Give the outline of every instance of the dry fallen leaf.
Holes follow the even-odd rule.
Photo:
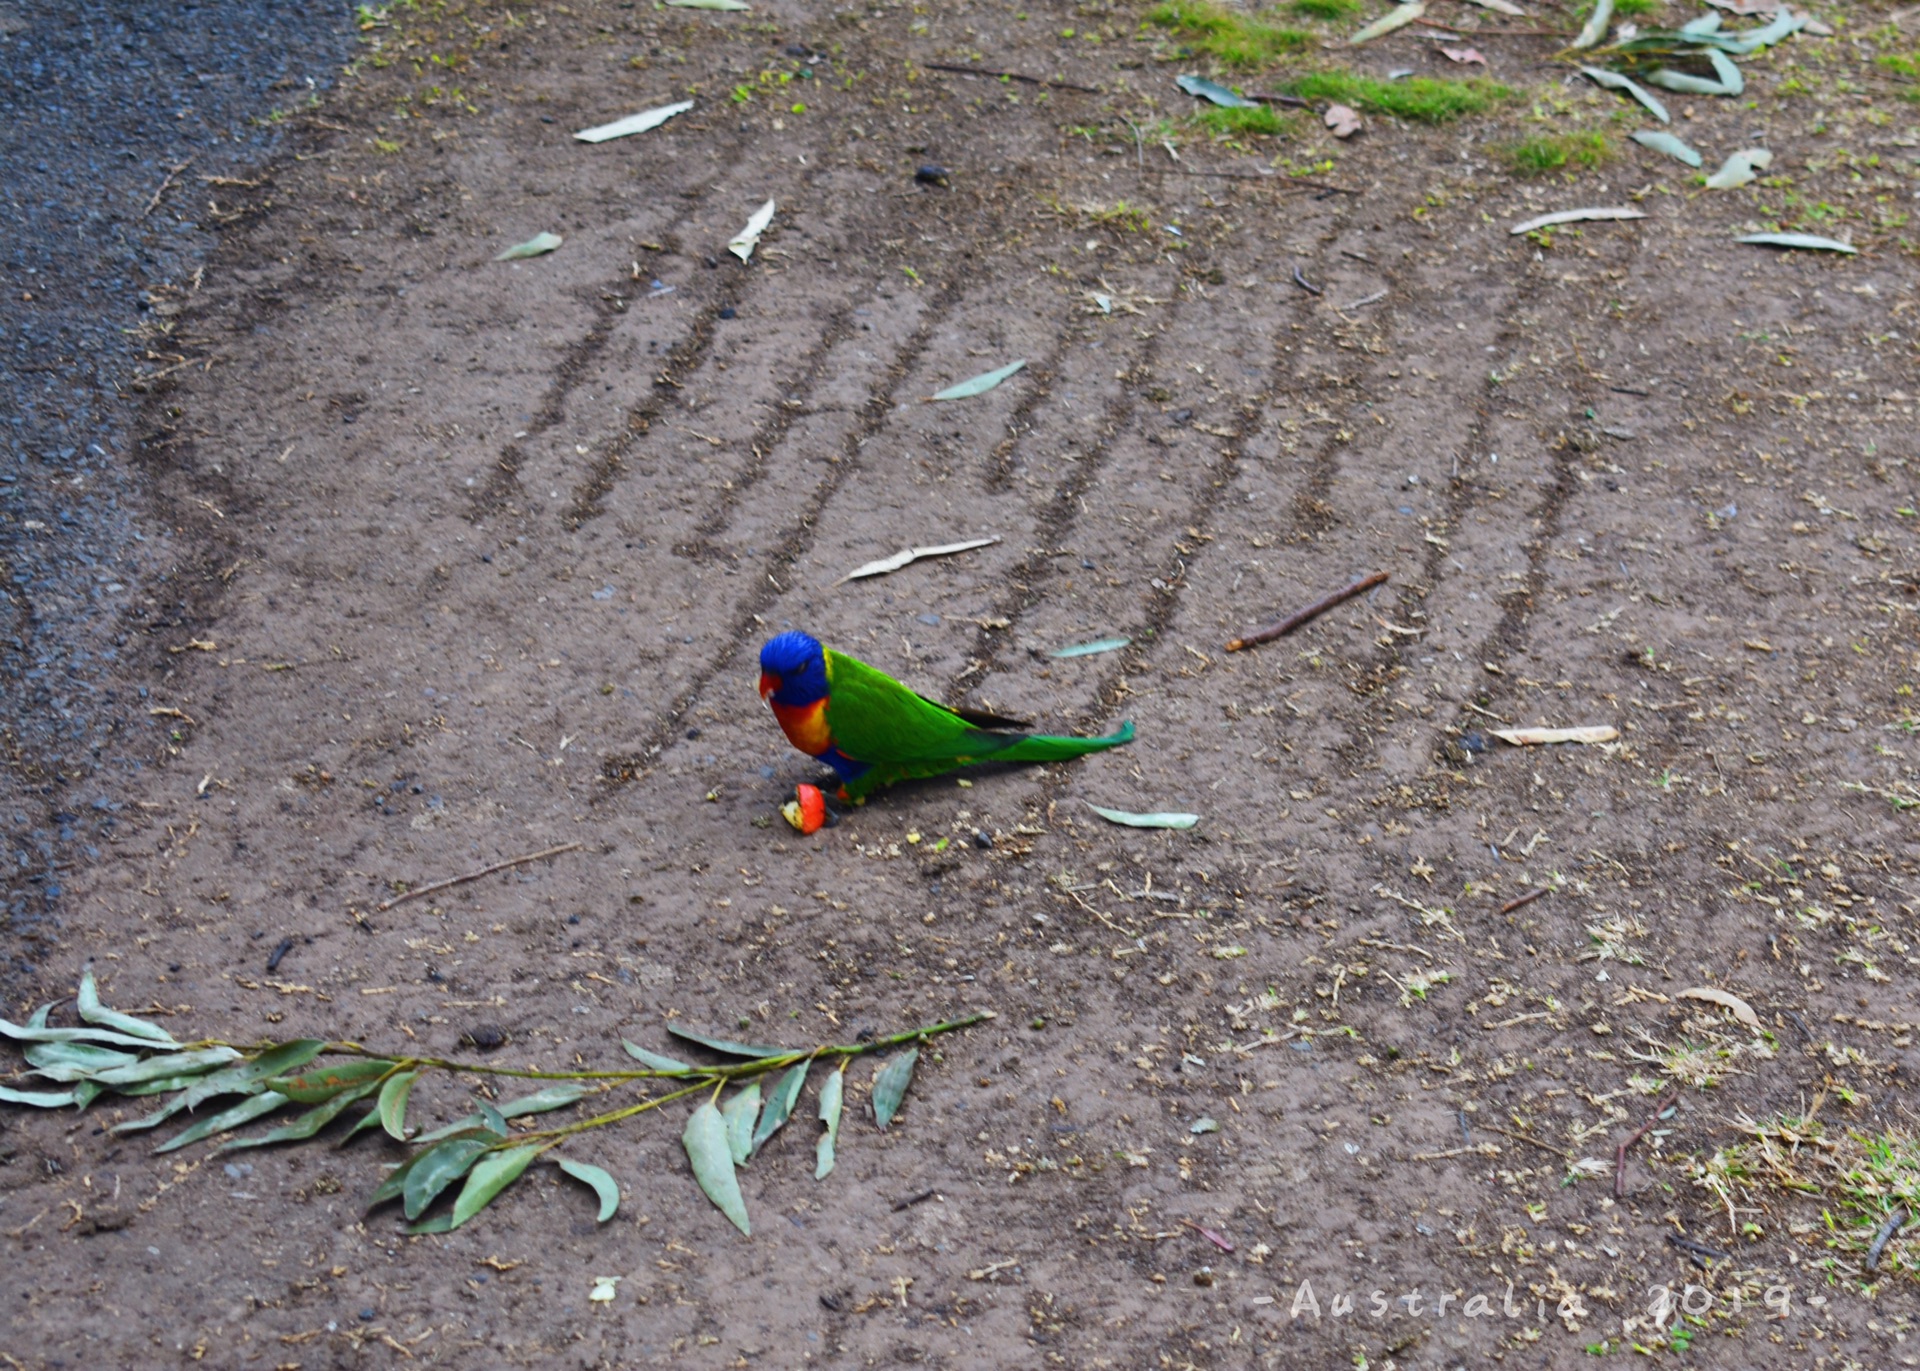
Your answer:
[[[1333,133],[1335,137],[1345,139],[1360,131],[1363,125],[1360,115],[1354,109],[1342,104],[1334,104],[1329,107],[1324,116],[1324,123]]]
[[[1590,743],[1602,743],[1615,740],[1619,735],[1618,730],[1611,726],[1582,726],[1577,727],[1489,730],[1490,735],[1515,746],[1549,744],[1567,742]]]
[[[1471,47],[1455,48],[1442,47],[1440,51],[1447,57],[1456,63],[1465,64],[1477,63],[1483,65],[1487,65],[1485,57],[1476,49]]]
[[[998,535],[945,545],[907,548],[889,557],[865,564],[842,577],[840,583],[890,573],[923,558],[945,556],[995,544],[1000,541]]]
[[[1694,987],[1679,992],[1679,997],[1712,1003],[1728,1009],[1739,1023],[1756,1032],[1764,1031],[1757,1013],[1746,1001],[1728,992],[1710,987]]]

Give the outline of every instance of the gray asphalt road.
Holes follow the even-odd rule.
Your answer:
[[[0,0],[0,591],[0,754],[0,861],[0,982],[31,972],[41,941],[56,937],[62,869],[87,858],[114,823],[116,772],[138,764],[146,717],[138,683],[116,679],[115,665],[133,633],[170,614],[154,529],[144,527],[140,479],[131,461],[136,373],[166,365],[167,343],[144,328],[167,287],[186,285],[214,243],[204,176],[240,174],[274,154],[277,110],[295,109],[335,76],[352,43],[351,6],[293,0],[153,4],[135,0]]]

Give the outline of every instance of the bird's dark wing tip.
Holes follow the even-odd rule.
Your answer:
[[[922,695],[922,699],[956,716],[973,727],[990,730],[1024,730],[1031,727],[1032,721],[1004,716],[985,711],[938,702]]]

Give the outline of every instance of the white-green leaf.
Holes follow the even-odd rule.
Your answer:
[[[73,1042],[31,1043],[22,1051],[26,1061],[36,1069],[35,1074],[50,1080],[67,1083],[91,1078],[104,1071],[138,1064],[141,1059],[135,1055],[95,1045]]]
[[[1672,158],[1692,168],[1699,168],[1702,164],[1702,155],[1674,134],[1658,130],[1636,130],[1629,135],[1632,140],[1643,146]]]
[[[450,1228],[457,1228],[470,1219],[524,1172],[527,1166],[544,1149],[539,1145],[528,1145],[491,1152],[474,1165],[454,1203]]]
[[[687,1029],[670,1022],[667,1027],[669,1033],[684,1040],[694,1042],[723,1054],[748,1058],[761,1059],[786,1055],[791,1049],[748,1044]]]
[[[1129,636],[1117,635],[1081,643],[1051,651],[1046,655],[1056,659],[1065,659],[1106,653],[1129,646],[1133,641]]]
[[[0,1018],[0,1036],[23,1042],[86,1042],[133,1047],[146,1050],[159,1046],[154,1040],[116,1032],[99,1027],[50,1028],[31,1021],[26,1025],[17,1025]],[[37,1012],[34,1019],[44,1020],[45,1009]]]
[[[1760,233],[1740,237],[1735,241],[1739,243],[1784,248],[1834,252],[1849,255],[1857,255],[1858,249],[1851,245],[1834,239],[1815,235],[1795,233]]]
[[[1727,189],[1740,187],[1756,180],[1757,172],[1770,166],[1773,160],[1772,152],[1765,149],[1744,149],[1732,153],[1717,171],[1705,180],[1706,187],[1714,189]]]
[[[918,1046],[911,1048],[888,1061],[877,1074],[872,1093],[872,1104],[877,1125],[884,1130],[899,1111],[912,1078],[919,1054]]]
[[[441,1141],[465,1130],[484,1128],[499,1138],[507,1135],[503,1124],[506,1119],[563,1108],[576,1102],[590,1092],[585,1086],[564,1082],[498,1106],[486,1105],[487,1113],[472,1113],[440,1128],[420,1135],[413,1140],[418,1145]],[[500,1127],[493,1127],[493,1120],[499,1121]]]
[[[628,1040],[622,1039],[622,1047],[631,1056],[652,1070],[682,1074],[693,1074],[693,1068],[678,1060],[646,1049]]]
[[[0,1085],[0,1102],[44,1108],[61,1108],[77,1103],[75,1091],[49,1092],[25,1091]]]
[[[1795,12],[1783,4],[1773,21],[1763,28],[1740,35],[1735,43],[1727,46],[1726,50],[1739,55],[1746,55],[1776,43],[1805,27],[1810,16],[1803,12]]]
[[[668,6],[701,10],[735,12],[748,11],[751,7],[742,0],[664,0]]]
[[[762,1101],[762,1088],[760,1082],[754,1081],[736,1093],[720,1110],[728,1128],[730,1154],[736,1166],[744,1164],[752,1153],[752,1140]]]
[[[975,376],[938,392],[929,398],[933,401],[949,401],[974,397],[992,390],[1024,367],[1026,363],[1024,358],[1013,362],[1004,367]]]
[[[1359,46],[1374,39],[1393,32],[1423,17],[1427,11],[1425,0],[1412,0],[1411,3],[1400,4],[1386,15],[1361,29],[1348,39],[1348,46]],[[1603,4],[1611,5],[1611,0],[1602,0]]]
[[[1182,75],[1176,78],[1176,85],[1184,92],[1209,101],[1217,106],[1228,108],[1258,108],[1257,102],[1248,100],[1228,88],[1201,76],[1193,75]]]
[[[153,1149],[156,1155],[162,1154],[243,1125],[272,1112],[288,1102],[287,1097],[269,1090],[250,1097],[193,1125],[179,1135]]]
[[[1636,82],[1625,76],[1602,68],[1582,66],[1581,71],[1598,84],[1606,88],[1623,91],[1640,103],[1662,123],[1671,123],[1671,117],[1664,104],[1650,92]]]
[[[239,1059],[242,1054],[234,1049],[222,1046],[175,1053],[149,1058],[134,1064],[95,1073],[92,1079],[107,1085],[126,1085],[168,1076],[189,1074],[198,1069],[209,1068]]]
[[[1551,213],[1527,220],[1510,228],[1510,235],[1517,236],[1543,228],[1565,223],[1595,221],[1637,220],[1646,217],[1644,212],[1637,209],[1618,207],[1588,207]]]
[[[1574,50],[1580,50],[1596,46],[1604,36],[1611,21],[1615,0],[1598,0],[1584,27],[1569,46]]]
[[[1103,818],[1114,823],[1135,828],[1184,830],[1193,828],[1200,819],[1196,814],[1176,812],[1159,812],[1139,813],[1107,808],[1089,804],[1090,808]]]
[[[417,1069],[398,1073],[387,1078],[381,1088],[378,1099],[377,1112],[380,1124],[391,1137],[400,1141],[406,1141],[405,1116],[411,1089],[421,1073]]]
[[[496,255],[494,260],[501,261],[531,258],[553,252],[565,241],[560,235],[543,231],[528,240],[505,249]]]
[[[89,970],[83,975],[76,997],[76,1008],[79,1015],[86,1022],[100,1025],[168,1048],[177,1047],[178,1043],[167,1030],[147,1021],[103,1007],[99,1001],[96,982]]]
[[[776,209],[776,202],[770,198],[750,218],[742,230],[727,244],[728,250],[744,262],[749,260],[761,236],[770,224]]]
[[[1678,31],[1682,34],[1693,36],[1715,33],[1720,29],[1723,19],[1718,12],[1710,12],[1682,25]]]
[[[238,1139],[223,1146],[219,1151],[229,1151],[303,1140],[312,1136],[340,1115],[351,1104],[377,1090],[379,1085],[376,1080],[339,1093],[289,1122],[258,1137]],[[226,1113],[233,1114],[250,1106],[256,1106],[276,1093],[269,1091],[262,1095],[253,1097]],[[176,1138],[169,1146],[177,1145],[180,1140]]]
[[[450,1139],[426,1150],[404,1168],[404,1179],[396,1191],[403,1200],[403,1211],[408,1220],[416,1220],[453,1181],[460,1178],[497,1144],[488,1135]],[[402,1173],[397,1171],[375,1194],[369,1205],[379,1203],[387,1194],[387,1189]]]
[[[688,100],[646,110],[611,123],[578,131],[573,136],[579,141],[597,143],[651,130],[677,115],[693,108],[695,101]]]
[[[1663,67],[1646,76],[1647,82],[1678,93],[1711,96],[1724,96],[1731,93],[1723,83]]]
[[[683,1141],[695,1178],[703,1192],[744,1235],[751,1236],[750,1224],[734,1169],[726,1120],[712,1102],[702,1104],[690,1117],[683,1135]]]
[[[752,1138],[752,1149],[755,1153],[790,1117],[802,1092],[811,1062],[803,1061],[788,1069],[782,1076],[766,1099],[765,1106]]]
[[[604,1223],[616,1214],[620,1197],[618,1185],[608,1171],[596,1165],[560,1157],[556,1163],[562,1171],[592,1188],[598,1197],[600,1207],[595,1222]]]
[[[1707,56],[1727,94],[1735,96],[1743,94],[1745,89],[1744,76],[1738,67],[1728,56],[1716,49],[1709,49]]]
[[[1219,1132],[1221,1127],[1217,1120],[1209,1116],[1200,1116],[1189,1126],[1189,1133],[1195,1135],[1201,1135]]]
[[[836,1163],[835,1151],[842,1110],[845,1066],[831,1073],[820,1093],[818,1116],[826,1127],[816,1146],[816,1180],[822,1179],[832,1171]]]

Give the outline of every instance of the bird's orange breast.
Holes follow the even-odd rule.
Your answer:
[[[824,698],[805,705],[793,706],[772,702],[771,707],[785,735],[797,749],[810,756],[821,756],[832,746],[831,732],[826,716],[826,701]]]

